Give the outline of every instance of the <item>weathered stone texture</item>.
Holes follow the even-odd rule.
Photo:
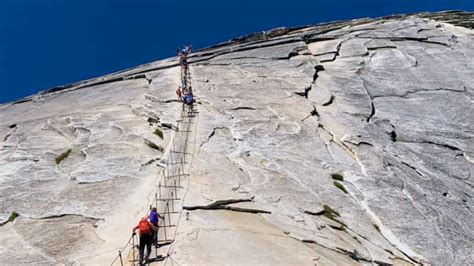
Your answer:
[[[196,152],[192,162],[188,191],[184,199],[185,206],[206,205],[218,200],[254,197],[253,201],[233,204],[238,207],[268,211],[260,214],[211,209],[188,210],[178,227],[175,243],[170,247],[170,259],[177,264],[286,264],[290,265],[387,263],[400,264],[469,265],[473,260],[473,201],[474,116],[472,101],[474,90],[474,31],[468,28],[472,13],[438,13],[340,22],[250,35],[194,53],[190,56],[192,78],[199,112],[194,141]],[[150,141],[166,149],[173,132],[163,127],[166,136],[163,140],[153,134],[153,129],[178,120],[179,104],[174,101],[174,91],[178,85],[179,73],[174,58],[145,65],[101,78],[61,87],[29,98],[20,103],[0,106],[0,207],[3,222],[14,211],[21,215],[16,220],[1,227],[0,264],[14,260],[21,263],[97,263],[95,254],[109,260],[129,235],[131,226],[143,210],[149,185],[153,184],[162,152],[146,145]],[[70,148],[72,153],[57,166],[54,158]],[[342,175],[344,180],[333,180],[334,173]]]

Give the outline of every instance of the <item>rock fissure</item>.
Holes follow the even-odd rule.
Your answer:
[[[256,109],[252,107],[243,106],[241,107],[236,107],[228,110],[256,110]]]
[[[426,43],[439,45],[453,49],[451,47],[451,46],[441,42],[431,41],[430,42],[429,38],[419,37],[401,37],[395,36],[389,37],[391,36],[383,37],[367,37],[358,35],[355,37],[363,39],[376,39],[389,40],[393,42],[406,41],[412,41]]]
[[[417,170],[417,168],[404,161],[402,161],[400,162],[413,170],[420,176],[424,176],[421,172]]]
[[[293,92],[296,94],[303,97],[308,98],[309,91],[311,91],[311,86],[304,89],[306,90],[303,92]]]
[[[364,91],[369,99],[370,103],[370,114],[367,116],[366,121],[368,123],[370,123],[372,119],[376,112],[375,106],[374,103],[374,98],[369,92],[369,91],[366,86],[365,81],[364,79],[360,78],[361,80],[362,87],[364,90]],[[360,73],[359,70],[358,72]]]
[[[411,94],[415,94],[425,92],[432,92],[447,91],[459,93],[465,93],[466,91],[465,86],[462,90],[447,88],[427,89],[421,89],[414,91],[408,91],[404,93],[399,95],[395,94],[379,95],[377,95],[373,96],[373,99],[377,98],[390,97],[395,97],[406,98],[410,96]]]
[[[323,106],[328,106],[332,104],[335,98],[336,97],[332,94],[331,93],[329,100],[320,104]]]
[[[312,116],[315,116],[319,118],[319,114],[315,105],[313,105],[313,109],[310,113],[310,114],[305,117],[300,121],[303,122],[307,119]]]
[[[372,51],[387,49],[397,49],[397,46],[386,45],[386,46],[369,47],[367,47],[367,50]]]
[[[4,142],[8,141],[11,136],[17,131],[17,125],[15,124],[8,127],[11,129],[5,136],[3,140]]]
[[[260,209],[246,208],[234,206],[229,206],[229,204],[233,204],[245,202],[253,202],[254,197],[250,197],[252,198],[238,199],[219,200],[207,205],[186,206],[182,206],[184,210],[226,210],[240,212],[251,213],[255,214],[262,213],[266,213],[268,214],[272,212]]]
[[[322,244],[312,239],[301,239],[294,237],[292,237],[304,243],[311,244],[313,244],[332,251],[349,257],[350,258],[358,262],[364,261],[366,262],[373,263],[381,265],[392,265],[392,264],[384,262],[374,260],[363,257],[360,253],[355,250],[351,252],[343,248],[337,247],[333,248]]]
[[[201,147],[205,144],[209,142],[214,135],[215,135],[217,131],[222,129],[226,129],[226,127],[217,127],[213,128],[212,132],[208,135],[207,139],[201,143],[199,147]]]
[[[329,59],[324,59],[319,62],[323,63],[332,62],[336,61],[337,57],[341,54],[339,54],[340,52],[341,46],[343,42],[342,40],[336,47],[336,52],[334,54],[333,58]]]

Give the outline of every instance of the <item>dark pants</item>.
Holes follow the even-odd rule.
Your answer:
[[[147,252],[145,258],[145,260],[148,260],[151,252],[152,238],[153,230],[152,233],[144,234],[140,234],[139,250],[140,254],[140,263],[144,262],[143,261],[144,255],[144,251],[146,245],[147,248]]]
[[[157,228],[156,232],[155,230],[152,230],[153,238],[152,236],[152,241],[153,245],[157,245],[158,241],[158,224],[157,222],[153,222],[155,223],[151,223]]]

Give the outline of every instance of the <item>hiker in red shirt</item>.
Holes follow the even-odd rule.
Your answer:
[[[148,262],[151,251],[152,242],[153,238],[153,231],[158,229],[158,228],[148,221],[146,217],[142,218],[137,226],[133,228],[133,234],[137,234],[135,232],[138,228],[139,234],[139,264],[143,263],[145,245],[147,248],[147,253],[145,257],[145,263],[147,263]]]
[[[176,93],[178,97],[179,101],[183,101],[182,100],[183,91],[181,87],[177,87],[179,88],[176,90]]]

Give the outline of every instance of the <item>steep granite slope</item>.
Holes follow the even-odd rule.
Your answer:
[[[404,264],[467,265],[473,262],[474,218],[472,211],[474,138],[472,100],[474,89],[474,35],[472,14],[454,12],[347,21],[290,29],[281,29],[246,36],[191,54],[190,63],[199,114],[192,144],[196,146],[186,193],[181,194],[184,206],[174,243],[162,251],[170,253],[165,262],[181,264],[371,264]],[[0,133],[2,144],[0,152],[0,195],[1,217],[5,222],[13,211],[21,214],[16,220],[1,227],[0,263],[85,263],[110,261],[129,236],[132,225],[145,212],[148,194],[155,192],[152,187],[174,134],[172,128],[179,116],[180,105],[173,98],[179,79],[178,61],[169,59],[91,80],[56,88],[9,105],[0,106]],[[217,200],[244,199],[241,203],[228,204],[235,209],[202,208]],[[69,149],[71,153],[57,165],[55,159]],[[164,132],[163,140],[153,133],[157,127]]]

